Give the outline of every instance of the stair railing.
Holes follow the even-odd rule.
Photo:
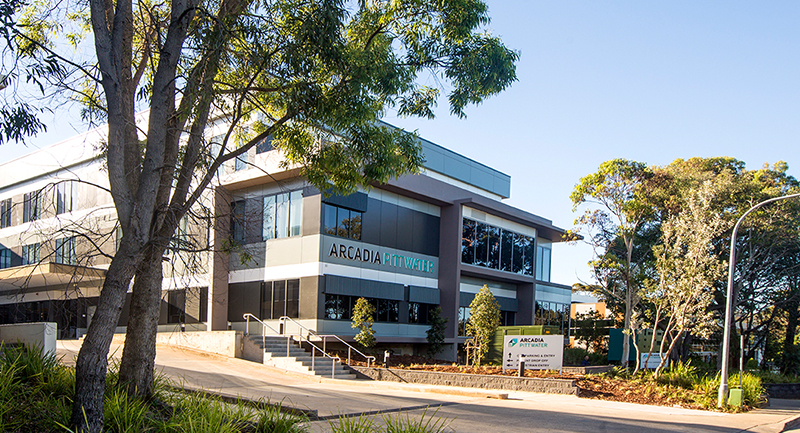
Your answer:
[[[365,358],[367,362],[367,367],[371,367],[371,364],[375,362],[376,358],[373,356],[366,355],[336,335],[330,334],[319,334],[314,331],[307,328],[298,322],[291,318],[286,316],[284,316],[279,319],[282,326],[282,331],[287,332],[287,322],[291,322],[298,327],[300,337],[303,338],[302,331],[306,331],[307,338],[304,338],[308,341],[308,336],[313,336],[322,340],[323,344],[323,349],[321,350],[327,357],[326,348],[326,341],[328,337],[333,337],[348,348],[348,360],[347,364],[351,366],[351,356],[353,351]]]
[[[246,328],[245,335],[249,335],[249,322],[250,318],[258,322],[262,325],[262,347],[266,347],[265,339],[267,329],[271,330],[276,335],[285,336],[287,341],[286,350],[286,356],[289,357],[290,351],[291,340],[293,336],[287,333],[281,333],[270,326],[250,313],[246,313],[242,316],[246,321]],[[316,351],[318,351],[324,356],[332,360],[331,373],[331,378],[335,378],[335,371],[336,361],[340,361],[339,356],[335,357],[331,356],[314,344],[300,333],[299,336],[299,341],[301,345],[304,340],[312,347],[312,363],[311,370],[315,371],[315,365]],[[283,328],[285,331],[285,322],[282,321]]]
[[[270,326],[250,313],[246,313],[242,316],[246,321],[245,336],[249,336],[249,321],[251,317],[262,325],[262,347],[266,347],[266,334],[267,328],[276,334],[274,335],[281,335],[281,333]],[[287,348],[287,357],[288,355],[288,346]]]

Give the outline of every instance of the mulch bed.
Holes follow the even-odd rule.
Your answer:
[[[668,391],[651,383],[612,378],[607,378],[597,375],[589,375],[561,374],[552,371],[526,370],[525,377],[564,379],[576,380],[579,391],[579,397],[633,403],[707,410],[699,404],[691,402],[694,392],[690,390],[672,388]],[[394,355],[389,358],[389,367],[393,368],[439,372],[472,374],[517,376],[517,370],[507,370],[504,374],[501,367],[493,366],[468,367],[441,360],[432,359],[420,356],[404,355]],[[353,360],[352,364],[366,367],[366,362]],[[383,367],[382,359],[378,359],[377,367]]]

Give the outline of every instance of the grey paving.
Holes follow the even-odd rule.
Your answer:
[[[789,428],[796,428],[800,410],[800,400],[773,400],[771,407],[740,414],[727,414],[715,412],[584,399],[573,396],[511,392],[505,400],[494,398],[503,393],[469,389],[367,381],[340,381],[287,373],[246,361],[202,354],[194,351],[158,346],[156,364],[162,373],[190,388],[202,388],[225,395],[265,400],[317,412],[320,417],[329,419],[310,423],[313,432],[330,432],[330,423],[340,414],[378,413],[375,419],[381,422],[382,414],[419,417],[425,409],[449,420],[449,432],[646,432],[650,433],[673,432],[782,432],[789,422]],[[71,361],[79,349],[78,342],[59,342],[59,352],[67,363]]]

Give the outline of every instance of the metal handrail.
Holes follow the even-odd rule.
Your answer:
[[[370,367],[373,362],[377,359],[373,356],[366,355],[348,343],[338,336],[333,334],[319,334],[314,331],[307,328],[293,319],[287,316],[283,316],[279,318],[282,325],[283,332],[287,330],[286,322],[289,321],[295,324],[300,330],[299,334],[302,340],[302,330],[306,331],[307,335],[312,335],[323,340],[323,347],[322,352],[325,353],[327,337],[333,337],[343,344],[348,347],[348,365],[351,365],[351,354],[353,350],[367,360],[367,366]],[[307,336],[306,339],[308,341]]]
[[[287,359],[290,352],[290,342],[294,334],[282,333],[276,330],[255,316],[250,313],[246,313],[242,316],[246,321],[245,335],[249,335],[249,319],[252,318],[262,325],[262,346],[266,347],[265,339],[266,337],[266,329],[269,329],[279,336],[285,336],[287,340],[286,353]],[[335,365],[336,361],[341,362],[340,358],[331,356],[314,344],[307,338],[305,340],[312,348],[312,365],[311,370],[315,371],[315,350],[320,351],[322,355],[332,360],[331,378],[335,378]],[[301,344],[304,339],[302,333],[299,334]]]

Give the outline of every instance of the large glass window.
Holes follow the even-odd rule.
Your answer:
[[[237,171],[243,170],[247,168],[248,164],[248,157],[247,152],[246,152],[236,157],[235,156],[235,161],[234,170]]]
[[[39,263],[40,259],[40,243],[33,243],[35,244],[24,245],[22,248],[22,253],[23,265],[28,265],[35,264]]]
[[[273,305],[272,299],[273,291],[273,284],[270,280],[270,282],[264,282],[262,285],[261,306],[260,311],[260,319],[265,320],[273,319],[272,309]],[[276,319],[281,316],[277,316]]]
[[[476,232],[476,243],[474,264],[478,266],[488,267],[488,255],[489,245],[488,234],[488,225],[481,223],[477,223]]]
[[[302,191],[300,190],[290,192],[289,225],[289,236],[297,236],[301,235],[302,223]]]
[[[536,267],[536,279],[543,281],[550,281],[551,255],[551,249],[541,246],[537,246]]]
[[[65,181],[57,184],[56,189],[56,214],[60,214],[73,211],[73,201],[74,193],[73,189],[75,188],[73,181]]]
[[[274,149],[273,143],[273,137],[274,136],[270,135],[265,138],[256,144],[256,153],[259,154],[264,153],[270,151]]]
[[[0,249],[0,269],[8,268],[11,267],[11,250],[3,248],[4,249]]]
[[[466,336],[466,326],[468,321],[469,321],[471,309],[468,307],[459,307],[458,324],[458,336]]]
[[[302,191],[298,190],[287,193],[283,193],[264,197],[263,204],[262,236],[263,240],[301,235],[302,219]]]
[[[0,228],[3,228],[11,226],[12,199],[10,198],[4,200],[0,200]]]
[[[535,241],[532,237],[526,236],[480,222],[464,219],[462,229],[462,263],[485,267],[510,272],[527,275],[533,275],[534,268],[532,260],[534,256],[533,251]]]
[[[462,236],[462,263],[469,264],[473,264],[475,255],[475,238],[476,222],[468,219],[463,219]]]
[[[76,238],[73,237],[56,239],[55,244],[56,245],[55,252],[55,263],[73,265],[77,264],[75,246]]]
[[[234,241],[243,243],[245,239],[246,216],[245,211],[245,201],[242,200],[232,202],[231,207],[231,236]]]
[[[276,201],[275,228],[275,238],[284,238],[288,236],[289,210],[289,193],[282,193],[275,197]]]
[[[341,237],[345,237],[357,240],[361,240],[362,224],[362,212],[354,211],[325,203],[323,206],[323,233]]]
[[[343,295],[326,294],[325,301],[325,319],[348,320],[352,317],[352,310],[356,303],[359,297]],[[399,322],[399,308],[400,302],[396,300],[377,299],[373,298],[366,298],[375,308],[375,314],[373,318],[375,322],[382,322],[395,323]]]
[[[287,280],[271,281],[263,282],[261,286],[260,307],[260,318],[264,320],[275,319],[285,316],[295,318],[299,318],[299,279]]]
[[[430,324],[430,311],[436,308],[436,305],[430,304],[410,302],[409,305],[409,323],[414,324]]]
[[[23,203],[23,223],[33,221],[39,219],[41,216],[41,191],[36,191],[24,194]]]

